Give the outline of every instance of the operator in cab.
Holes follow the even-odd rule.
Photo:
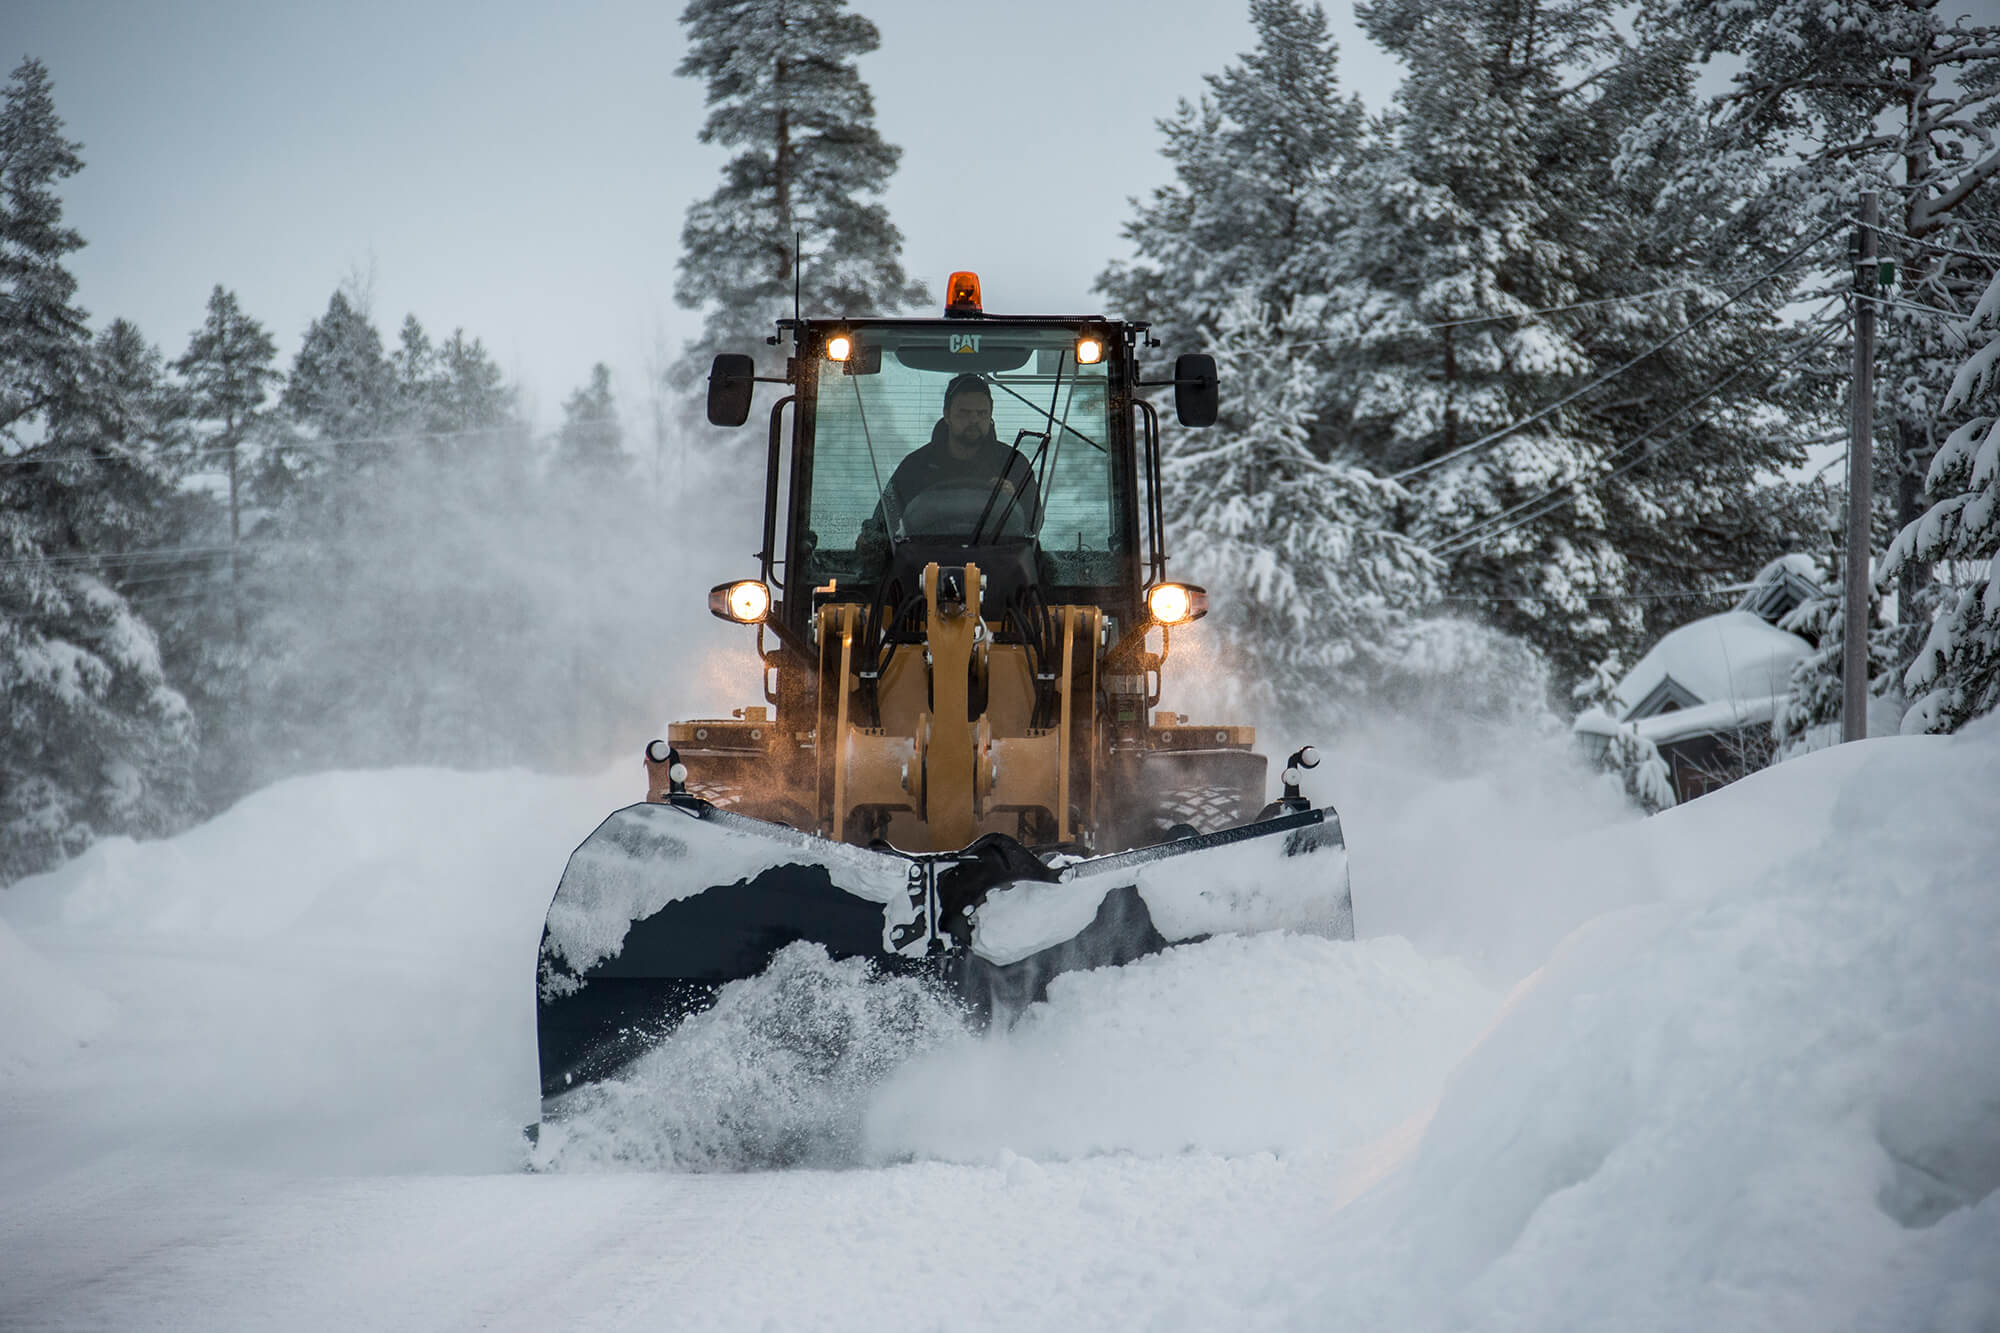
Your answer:
[[[899,535],[920,532],[972,537],[976,525],[983,536],[1022,535],[1034,531],[1039,515],[1039,494],[1030,463],[1019,451],[999,441],[994,431],[992,394],[989,385],[976,373],[956,375],[946,387],[943,418],[934,426],[930,441],[905,457],[892,474],[877,513]]]

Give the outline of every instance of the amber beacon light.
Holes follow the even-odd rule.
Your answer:
[[[982,313],[982,298],[979,276],[973,271],[957,271],[950,275],[947,285],[946,311],[948,315],[961,316],[976,316]]]

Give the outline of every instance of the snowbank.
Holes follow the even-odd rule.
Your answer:
[[[104,995],[77,981],[68,971],[51,963],[29,945],[5,922],[0,920],[0,1078],[16,1078],[60,1061],[110,1025],[116,1009]]]
[[[56,871],[20,882],[0,896],[0,949],[19,937],[48,963],[28,983],[0,977],[0,1034],[32,1033],[40,1065],[77,1055],[76,1038],[99,1032],[90,1060],[66,1078],[95,1080],[100,1094],[69,1117],[113,1138],[165,1139],[208,1160],[277,1162],[345,1169],[503,1169],[518,1161],[517,1128],[535,1115],[533,965],[543,917],[567,856],[613,803],[638,786],[633,771],[591,780],[414,770],[328,773],[290,780],[254,794],[208,824],[168,841],[106,840]],[[106,1029],[101,1019],[108,1002],[123,1019]]]
[[[640,785],[636,773],[594,780],[556,779],[517,771],[471,774],[432,769],[324,773],[287,780],[251,795],[215,819],[174,839],[143,843],[120,837],[104,840],[59,869],[18,882],[3,898],[5,916],[19,924],[123,935],[161,935],[237,941],[261,940],[289,932],[365,936],[393,946],[449,932],[487,916],[482,874],[513,881],[524,862],[539,867],[545,907],[568,854],[621,793],[628,801]]]
[[[926,1019],[913,1046],[864,1043],[830,1101],[798,1101],[784,1080],[816,1042],[775,999],[823,970],[769,977],[706,1048],[663,1052],[615,1128],[653,1131],[653,1164],[800,1133],[871,1169],[710,1174],[522,1174],[516,1129],[535,1107],[532,975],[541,915],[567,852],[629,788],[505,775],[345,774],[271,790],[185,839],[103,850],[0,900],[0,1033],[15,1044],[0,1106],[0,1324],[45,1327],[905,1327],[1994,1329],[2000,1320],[2000,826],[2000,720],[1953,738],[1885,738],[1808,756],[1646,821],[1530,746],[1443,782],[1377,757],[1334,753],[1325,771],[1351,839],[1359,943],[1281,934],[1210,939],[1116,970],[1068,976],[1012,1031],[972,1038]],[[876,1022],[836,985],[819,1012],[835,1024]],[[753,1037],[763,1064],[728,1057]],[[22,1064],[19,1032],[43,1042]]]
[[[2000,721],[1953,740],[1868,742],[1788,764],[1649,822],[1627,839],[1659,867],[1662,901],[1605,914],[1576,932],[1509,1000],[1504,1017],[1451,1077],[1419,1149],[1370,1198],[1330,1218],[1320,1244],[1342,1258],[1343,1277],[1301,1302],[1281,1301],[1285,1322],[1307,1309],[1398,1327],[1841,1328],[1995,1328],[2000,1318],[2000,1038],[2000,850],[1993,819],[2000,782]],[[1761,826],[1779,853],[1736,861],[1746,840],[1716,835]],[[1820,814],[1798,830],[1787,817],[1815,806]]]

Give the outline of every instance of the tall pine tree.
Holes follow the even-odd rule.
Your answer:
[[[1330,303],[1332,391],[1324,410],[1363,458],[1404,478],[1420,498],[1414,531],[1449,563],[1452,594],[1485,601],[1490,621],[1535,643],[1571,686],[1614,651],[1632,655],[1667,624],[1647,622],[1676,594],[1746,575],[1788,546],[1791,505],[1764,496],[1761,476],[1801,459],[1805,434],[1768,405],[1795,346],[1776,317],[1792,286],[1784,276],[1743,290],[1769,267],[1765,253],[1717,251],[1704,220],[1732,203],[1719,185],[1697,198],[1670,199],[1672,140],[1635,146],[1631,137],[1661,103],[1686,99],[1690,74],[1672,54],[1634,51],[1618,32],[1609,0],[1442,1],[1378,0],[1357,10],[1369,33],[1406,63],[1410,72],[1354,186],[1363,202]]]
[[[245,793],[255,766],[246,748],[255,730],[248,725],[253,644],[258,644],[262,608],[272,591],[258,575],[245,544],[248,478],[259,465],[271,438],[271,393],[280,380],[274,339],[262,324],[244,312],[236,295],[219,284],[210,293],[204,320],[173,367],[180,377],[188,418],[186,468],[195,478],[224,473],[227,490],[219,507],[205,486],[187,485],[171,498],[162,517],[174,543],[194,549],[178,578],[163,583],[161,596],[146,604],[148,618],[160,636],[166,670],[192,705],[203,732],[196,777],[204,807],[213,811]]]
[[[1276,309],[1296,297],[1324,291],[1335,236],[1349,218],[1340,183],[1360,160],[1363,116],[1358,100],[1339,95],[1336,47],[1321,6],[1292,0],[1252,0],[1249,9],[1257,45],[1218,75],[1207,75],[1208,92],[1195,104],[1182,99],[1173,117],[1158,122],[1175,179],[1154,191],[1123,230],[1140,258],[1131,264],[1114,263],[1098,278],[1098,287],[1123,314],[1151,320],[1167,346],[1193,347],[1241,297]]]
[[[345,291],[335,291],[324,314],[309,325],[286,381],[281,400],[294,429],[291,438],[268,456],[265,473],[267,487],[291,500],[330,506],[336,515],[356,484],[356,475],[390,453],[389,435],[397,425],[396,369],[385,353],[379,331]]]
[[[676,73],[706,81],[709,113],[699,133],[701,142],[734,150],[717,191],[690,207],[683,230],[676,300],[706,313],[703,336],[686,349],[676,378],[690,385],[706,374],[712,353],[725,350],[763,353],[772,320],[791,312],[795,261],[807,311],[856,315],[887,314],[928,299],[924,285],[908,280],[900,260],[902,237],[879,202],[901,154],[875,130],[873,101],[854,60],[880,46],[876,26],[838,0],[691,0],[681,17],[690,46]]]
[[[558,472],[589,484],[610,483],[630,472],[631,460],[623,447],[623,433],[611,384],[609,367],[600,362],[593,366],[589,383],[575,390],[563,404],[564,418],[558,433],[551,467]]]
[[[183,380],[201,454],[224,465],[228,481],[229,543],[233,549],[241,542],[242,477],[245,470],[245,447],[264,423],[269,392],[283,378],[275,366],[276,344],[264,326],[242,312],[236,295],[218,284],[209,297],[205,319],[174,366]]]
[[[170,415],[159,381],[159,358],[129,324],[115,323],[93,344],[65,259],[84,242],[63,224],[56,183],[82,169],[78,146],[64,137],[46,68],[32,58],[15,69],[0,105],[0,719],[0,884],[47,866],[108,833],[158,834],[174,829],[189,813],[193,724],[185,702],[162,675],[156,641],[113,581],[163,554],[152,542],[151,512],[170,480],[158,454]]]

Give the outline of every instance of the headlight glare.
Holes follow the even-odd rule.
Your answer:
[[[1147,595],[1147,608],[1155,623],[1169,626],[1190,622],[1203,616],[1207,610],[1206,592],[1200,587],[1175,583],[1160,583],[1149,589]]]
[[[763,621],[769,613],[771,602],[770,592],[767,586],[759,580],[741,580],[719,585],[712,589],[708,600],[711,612],[721,618],[739,623],[753,624]]]

